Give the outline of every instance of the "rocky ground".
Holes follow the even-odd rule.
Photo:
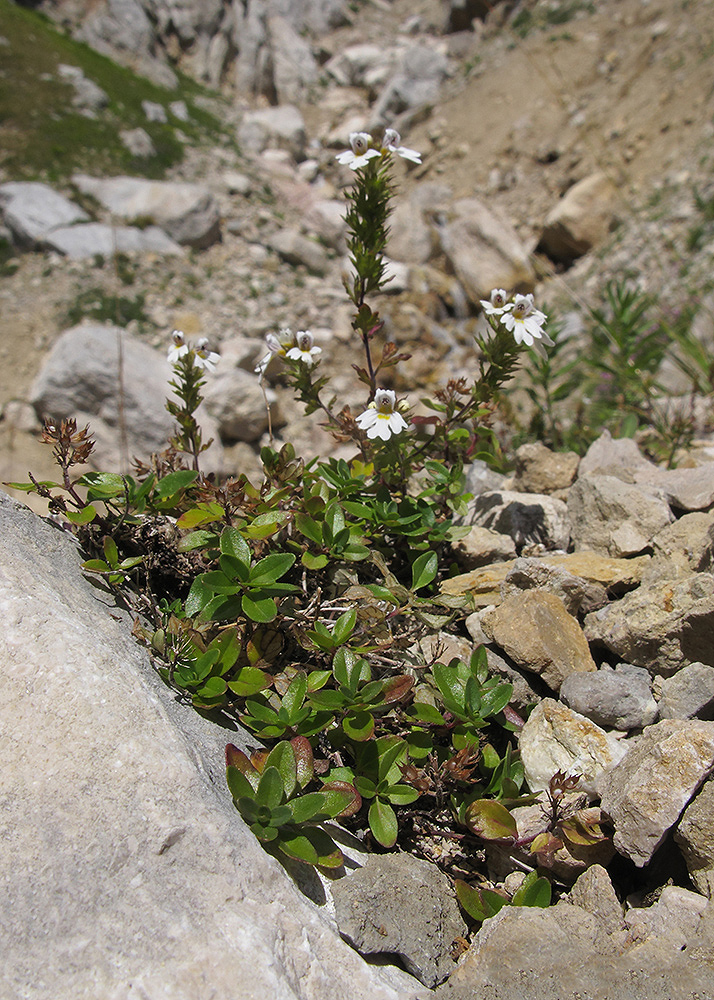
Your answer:
[[[360,404],[350,368],[355,352],[341,277],[345,263],[340,207],[349,175],[334,159],[352,129],[370,126],[389,103],[393,50],[421,45],[418,65],[439,80],[429,98],[393,111],[407,145],[423,152],[422,166],[397,162],[399,196],[389,253],[396,263],[393,289],[380,303],[388,334],[414,355],[394,379],[406,395],[471,370],[479,297],[493,284],[522,283],[578,336],[587,307],[599,305],[608,279],[625,277],[654,296],[662,317],[696,301],[696,336],[712,344],[712,55],[712,4],[685,0],[502,4],[467,30],[444,31],[458,5],[375,0],[354,6],[348,23],[312,38],[321,70],[311,98],[295,84],[304,133],[261,125],[268,101],[231,93],[223,112],[241,147],[191,148],[169,179],[201,185],[220,221],[220,240],[175,235],[182,252],[76,257],[19,247],[0,278],[3,325],[0,373],[2,480],[53,475],[48,456],[37,442],[38,414],[64,407],[93,423],[104,467],[125,464],[132,449],[151,451],[167,430],[161,404],[169,372],[164,353],[171,328],[208,337],[224,356],[207,390],[206,425],[217,441],[209,462],[218,472],[257,471],[257,448],[267,440],[262,397],[252,370],[266,334],[284,325],[313,329],[340,400]],[[414,977],[375,978],[350,958],[356,996],[474,998],[712,1000],[714,845],[710,808],[714,754],[714,562],[711,397],[701,399],[700,446],[670,471],[647,460],[632,441],[600,437],[585,456],[552,453],[531,442],[518,450],[508,477],[471,467],[470,533],[457,551],[463,572],[444,587],[475,595],[466,635],[443,637],[459,656],[486,644],[491,669],[513,684],[516,708],[537,703],[519,740],[530,788],[544,794],[558,769],[584,776],[576,800],[612,835],[594,844],[561,846],[538,858],[555,879],[560,902],[548,910],[508,907],[470,939],[453,898],[423,859],[408,858],[395,874],[384,854],[332,888],[303,883],[303,893],[327,905],[330,934],[337,928],[363,952],[396,955]],[[105,852],[116,850],[107,891],[141,892],[150,924],[155,901],[177,896],[163,857],[197,855],[209,841],[227,881],[234,876],[221,833],[227,822],[208,778],[223,731],[206,731],[199,777],[177,752],[171,756],[207,825],[181,829],[184,806],[157,758],[152,791],[123,786],[119,808],[96,780],[91,746],[79,760],[70,747],[74,715],[53,715],[64,685],[65,649],[42,646],[49,594],[70,635],[100,614],[67,551],[68,597],[55,584],[48,525],[23,515],[7,498],[2,506],[12,669],[2,672],[23,726],[18,728],[17,835],[23,830],[22,783],[30,780],[36,731],[57,733],[40,800],[50,816],[59,786],[65,813],[74,809],[76,783],[87,790],[88,816],[77,824],[79,836],[101,815],[113,835],[83,883],[84,900],[105,877]],[[238,902],[208,898],[201,868],[181,889],[192,902],[171,932],[135,936],[157,943],[136,958],[128,936],[122,947],[120,983],[160,962],[192,976],[206,962],[192,912],[221,912],[227,947],[212,985],[228,997],[242,938],[231,922],[238,910],[260,940],[262,971],[276,950],[288,956],[263,991],[302,1000],[324,1000],[339,979],[321,921],[305,916],[313,977],[292,967],[299,929],[274,932],[270,905],[256,917],[254,876],[235,872]],[[144,736],[157,721],[127,720],[128,694],[104,674],[117,651],[94,650],[96,623],[72,674],[72,703],[88,731],[109,731],[142,761],[153,754]],[[274,370],[269,377],[277,429],[306,456],[332,449],[330,438],[299,413]],[[96,321],[68,334],[84,294],[124,296],[141,305],[142,315],[127,322],[120,369],[115,331]],[[490,845],[483,859],[491,884],[512,894],[531,858]],[[122,215],[102,189],[79,182],[52,185],[117,232]],[[571,228],[549,216],[580,181],[592,184]],[[71,870],[71,853],[60,843],[58,864],[42,866],[43,893],[61,892],[53,872]],[[542,803],[517,810],[519,837],[527,838],[543,820]],[[146,694],[145,663],[121,685],[140,687],[150,705],[167,694]],[[47,679],[28,713],[24,685],[31,673]],[[11,953],[18,983],[30,975],[25,944]],[[24,934],[38,916],[29,904],[11,909]],[[146,838],[130,840],[150,798],[153,810]],[[185,746],[186,719],[163,733],[170,745]],[[418,851],[447,867],[440,845],[426,838]],[[34,844],[21,842],[30,869],[39,863]],[[126,446],[117,432],[117,411],[132,432]],[[15,650],[29,650],[25,673],[18,671]],[[86,986],[86,972],[77,967],[73,995]],[[77,920],[84,926],[92,902],[78,907]],[[52,995],[32,972],[37,997]],[[30,581],[33,546],[43,552]],[[355,899],[369,920],[354,923]],[[573,252],[575,235],[589,244]]]

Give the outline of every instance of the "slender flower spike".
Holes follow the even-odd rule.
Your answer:
[[[379,438],[386,441],[393,434],[401,433],[408,426],[402,415],[398,412],[395,393],[393,390],[377,389],[373,400],[365,411],[356,417],[356,423],[358,427],[366,432],[369,439]]]
[[[383,140],[384,148],[390,152],[395,153],[405,159],[417,164],[422,164],[421,154],[413,150],[401,145],[401,135],[395,130],[390,128],[385,130]]]
[[[216,366],[220,359],[220,354],[210,351],[209,346],[209,342],[205,337],[198,340],[194,349],[194,362],[195,366],[208,372],[215,371]]]
[[[281,329],[277,335],[272,333],[266,334],[266,342],[268,349],[268,353],[259,361],[254,370],[262,378],[271,360],[274,355],[285,357],[288,351],[295,346],[296,341],[291,329],[286,327]]]
[[[313,337],[310,331],[298,331],[295,336],[295,346],[288,350],[286,355],[288,359],[301,361],[310,366],[316,364],[318,359],[317,357],[321,352],[321,348],[313,345]]]
[[[513,302],[501,315],[500,320],[513,335],[517,343],[523,343],[530,347],[534,345],[534,340],[547,337],[542,328],[547,318],[545,314],[535,308],[532,294],[525,295],[517,294]]]
[[[185,341],[184,334],[178,330],[172,331],[172,346],[169,348],[167,357],[170,364],[174,366],[182,357],[188,353],[189,348]]]
[[[490,294],[490,300],[479,300],[482,306],[485,314],[489,315],[500,316],[511,308],[511,304],[508,303],[508,297],[507,292],[503,289],[493,289]]]
[[[335,157],[340,164],[348,166],[353,170],[357,170],[367,165],[370,159],[381,155],[380,151],[371,147],[372,137],[370,134],[363,132],[350,133],[349,140],[351,149],[344,151]]]

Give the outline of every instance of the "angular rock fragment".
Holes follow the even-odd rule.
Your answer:
[[[688,663],[698,661],[714,666],[714,575],[699,573],[683,579],[643,585],[620,600],[586,616],[584,630],[588,640],[601,642],[623,661],[647,668],[652,673],[670,675]]]
[[[560,690],[560,698],[568,707],[585,716],[598,725],[625,731],[642,728],[655,722],[658,716],[658,706],[653,697],[651,675],[643,668],[621,662],[613,669],[603,664],[596,672],[586,674],[574,673],[565,678]]]
[[[580,476],[569,492],[567,508],[573,545],[577,548],[589,549],[614,557],[634,555],[641,552],[650,545],[653,537],[674,519],[669,507],[664,499],[653,496],[641,487],[626,483],[616,477],[589,474]]]
[[[565,677],[576,671],[594,671],[596,667],[591,655],[587,641],[578,623],[567,611],[562,601],[553,594],[540,590],[532,590],[509,597],[493,610],[483,616],[481,624],[484,631],[517,665],[540,675],[553,691],[558,691]]]
[[[520,733],[519,745],[527,783],[532,791],[538,792],[547,789],[551,779],[558,771],[580,776],[577,788],[596,798],[598,782],[604,773],[610,771],[625,755],[626,749],[622,741],[607,733],[588,719],[552,699],[544,699],[533,711]]]
[[[602,808],[611,818],[615,827],[614,843],[619,852],[632,860],[638,868],[646,865],[714,766],[714,722],[665,720],[647,728],[639,738],[628,746],[627,755],[601,778],[600,787]]]
[[[453,970],[452,946],[455,939],[464,935],[466,928],[448,878],[434,865],[407,854],[371,855],[362,868],[333,883],[331,888],[337,922],[341,932],[362,955],[389,953],[399,955],[408,971],[426,985],[432,987],[444,980]]]

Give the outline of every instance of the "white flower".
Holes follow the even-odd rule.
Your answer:
[[[356,132],[349,135],[349,140],[351,148],[337,155],[336,158],[339,163],[350,167],[351,169],[356,170],[367,165],[370,159],[381,155],[380,151],[371,147],[372,137],[370,134],[363,132]]]
[[[408,427],[407,423],[397,409],[395,392],[393,390],[377,389],[373,400],[365,411],[356,418],[356,423],[358,427],[366,432],[369,439],[379,438],[386,441],[391,435],[400,433]]]
[[[188,353],[189,348],[185,341],[184,334],[178,330],[172,331],[172,345],[168,351],[167,357],[170,364],[175,365],[182,357]]]
[[[512,334],[517,343],[523,343],[530,347],[536,339],[542,339],[547,336],[541,328],[547,319],[546,314],[534,308],[533,294],[523,295],[517,294],[509,308],[501,316],[501,321]]]
[[[490,294],[490,300],[480,300],[480,304],[482,305],[484,312],[488,315],[500,316],[506,311],[510,310],[513,305],[508,303],[508,297],[507,292],[503,289],[493,289]]]
[[[295,346],[287,351],[287,358],[301,361],[311,366],[317,363],[317,357],[321,352],[321,348],[317,346],[313,346],[313,337],[310,331],[298,331],[295,336]]]
[[[268,349],[268,353],[259,361],[254,370],[262,378],[271,360],[274,355],[285,357],[289,349],[295,346],[295,337],[290,328],[281,328],[278,334],[270,333],[266,335],[266,342]]]
[[[384,147],[389,151],[417,164],[422,164],[421,154],[413,150],[401,145],[401,136],[396,130],[389,128],[385,130],[383,140]]]
[[[213,372],[220,359],[220,354],[210,351],[207,338],[202,338],[198,340],[194,349],[194,362],[195,366],[208,372]]]

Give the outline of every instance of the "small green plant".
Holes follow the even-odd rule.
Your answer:
[[[102,322],[108,322],[124,326],[134,320],[145,326],[151,322],[145,310],[145,301],[143,293],[131,298],[107,292],[100,287],[93,287],[79,293],[74,301],[67,309],[62,324],[69,326],[76,325],[87,317]]]
[[[354,451],[351,457],[304,463],[290,443],[262,448],[263,478],[257,485],[241,475],[224,481],[203,475],[201,464],[206,447],[196,416],[205,382],[220,361],[203,340],[191,344],[176,330],[168,355],[173,371],[167,407],[177,425],[166,450],[126,475],[74,471],[92,452],[88,432],[49,422],[45,432],[62,470],[62,482],[29,483],[76,531],[88,555],[84,568],[116,585],[135,587],[143,621],[134,630],[156,657],[162,677],[199,711],[232,717],[264,746],[249,755],[231,746],[227,753],[227,781],[236,806],[262,843],[281,854],[326,868],[343,862],[328,823],[338,820],[380,850],[406,843],[424,812],[443,833],[478,845],[514,829],[509,808],[530,798],[522,792],[524,769],[511,739],[523,721],[509,704],[513,688],[489,676],[485,651],[444,663],[422,651],[443,629],[463,633],[463,619],[474,607],[469,595],[450,596],[441,588],[453,562],[451,545],[468,530],[453,523],[467,508],[463,466],[475,456],[492,454],[491,416],[526,347],[552,345],[532,297],[495,289],[484,307],[488,329],[474,339],[474,379],[456,378],[421,401],[424,415],[414,416],[410,402],[389,388],[396,367],[409,359],[385,334],[372,298],[387,285],[385,258],[395,159],[418,163],[422,158],[388,128],[380,140],[358,132],[337,160],[354,171],[355,181],[346,201],[351,273],[346,281],[355,345],[354,380],[363,397],[358,409],[338,407],[311,331],[284,329],[267,337],[267,353],[255,370],[261,384],[277,365],[302,405]]]

